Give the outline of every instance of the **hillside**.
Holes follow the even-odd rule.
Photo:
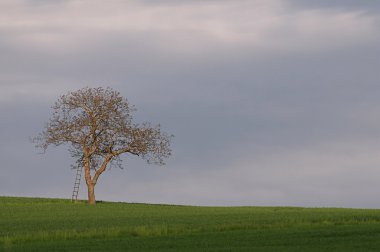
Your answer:
[[[0,250],[7,251],[143,251],[283,251],[378,251],[380,244],[380,210],[340,209],[273,207],[201,207],[101,202],[95,206],[90,206],[82,202],[72,204],[69,200],[30,198],[0,197]]]

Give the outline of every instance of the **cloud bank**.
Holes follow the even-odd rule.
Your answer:
[[[380,177],[377,140],[380,135],[379,100],[379,6],[368,1],[320,1],[308,4],[304,1],[154,1],[82,1],[5,0],[0,2],[0,100],[0,157],[3,173],[0,179],[0,194],[59,197],[69,197],[75,174],[69,169],[70,159],[64,148],[50,150],[46,155],[39,155],[27,139],[41,130],[50,113],[49,107],[60,94],[86,86],[110,86],[118,90],[138,108],[136,120],[162,124],[165,130],[176,135],[173,144],[173,156],[165,167],[153,167],[127,156],[125,170],[108,171],[100,179],[97,191],[98,200],[106,200],[210,205],[270,205],[380,207],[380,203],[372,200],[380,189],[375,180]],[[87,195],[82,187],[82,198]]]

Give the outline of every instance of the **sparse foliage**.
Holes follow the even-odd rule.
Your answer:
[[[96,203],[95,198],[94,189],[99,177],[106,169],[110,164],[121,168],[121,154],[128,153],[132,155],[139,156],[144,159],[149,163],[160,164],[164,164],[164,160],[171,155],[170,142],[172,135],[161,132],[160,125],[153,126],[149,123],[135,124],[132,120],[132,114],[135,110],[120,93],[110,88],[89,88],[87,87],[61,96],[56,102],[53,107],[53,114],[46,126],[44,131],[34,138],[37,147],[42,147],[45,151],[50,145],[57,146],[67,143],[70,144],[69,151],[76,161],[75,165],[84,167],[85,175],[85,179],[88,189],[88,201],[91,205]]]

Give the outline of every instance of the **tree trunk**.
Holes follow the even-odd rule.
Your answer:
[[[91,183],[89,183],[88,186],[88,204],[93,205],[97,204],[96,203],[94,189],[95,185]]]

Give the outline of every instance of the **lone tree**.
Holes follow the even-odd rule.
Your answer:
[[[99,177],[106,169],[110,164],[121,168],[121,154],[129,154],[142,157],[149,163],[160,164],[164,164],[164,159],[171,155],[170,142],[172,135],[161,132],[160,125],[153,126],[149,123],[136,124],[132,122],[132,112],[136,110],[128,103],[127,99],[123,98],[120,93],[110,88],[91,88],[87,87],[61,96],[56,102],[53,107],[54,112],[52,116],[42,132],[34,139],[36,146],[44,149],[44,152],[50,145],[57,146],[67,143],[71,154],[76,160],[75,165],[84,168],[85,174],[85,179],[88,190],[88,204],[96,204],[94,189]]]

